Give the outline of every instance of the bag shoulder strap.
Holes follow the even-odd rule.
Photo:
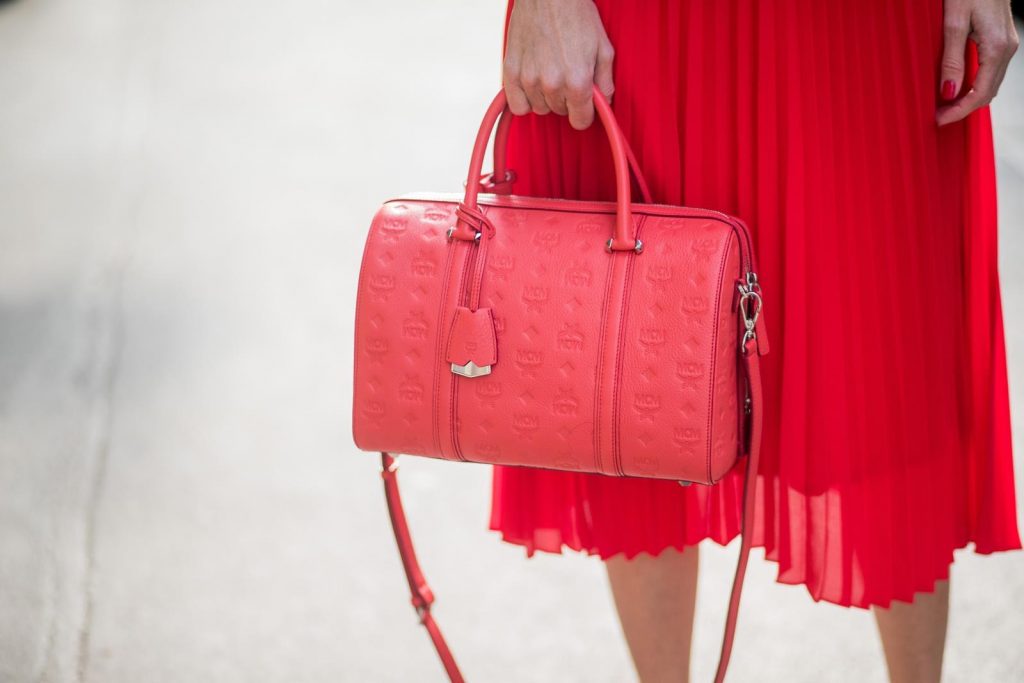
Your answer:
[[[731,592],[715,683],[723,683],[731,654],[745,572],[753,535],[754,508],[762,426],[762,392],[756,339],[751,338],[744,343],[742,352],[751,408],[749,449],[745,474],[742,517],[741,544]],[[396,457],[382,451],[382,475],[390,518],[411,593],[411,601],[422,623],[427,629],[447,673],[452,683],[464,683],[464,679],[444,638],[430,611],[434,598],[418,563],[402,505],[398,486]]]

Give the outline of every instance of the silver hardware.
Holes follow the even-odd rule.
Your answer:
[[[747,395],[744,400],[744,413],[748,414],[752,412],[752,400],[751,396]]]
[[[448,241],[451,241],[454,232],[456,228],[453,226],[448,229],[446,233]],[[481,237],[481,231],[477,230],[474,237],[474,241],[478,243]]]
[[[643,248],[643,244],[640,239],[636,239],[634,249],[635,253],[641,253]],[[606,242],[606,252],[612,252],[613,239],[609,238]]]
[[[398,460],[400,454],[392,454],[391,456],[392,460],[391,464],[385,470],[389,472],[396,472],[399,466]]]
[[[451,372],[465,377],[472,378],[487,375],[491,373],[491,365],[478,366],[471,360],[463,366],[455,363],[451,363]]]
[[[691,486],[693,482],[684,480],[677,480],[677,483],[682,486],[685,487]]]
[[[759,292],[760,288],[755,273],[748,271],[746,275],[747,285],[741,283],[736,286],[741,295],[739,306],[745,329],[744,335],[740,344],[744,346],[749,339],[756,339],[755,326],[761,310],[762,300]],[[748,302],[752,299],[756,299],[756,306],[751,316]]]

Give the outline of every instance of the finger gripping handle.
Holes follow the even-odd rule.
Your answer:
[[[609,104],[597,85],[593,84],[593,100],[596,111],[605,131],[611,147],[616,179],[616,216],[613,236],[607,245],[610,251],[639,251],[631,209],[632,200],[630,183],[629,166],[633,166],[646,201],[650,201],[646,183],[636,166],[635,159],[620,129]],[[484,116],[477,134],[470,162],[463,205],[469,210],[476,211],[483,161],[488,141],[499,117],[505,118],[510,115],[504,89],[501,89],[493,99]],[[499,159],[504,167],[504,154]]]

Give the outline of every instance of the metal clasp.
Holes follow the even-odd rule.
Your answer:
[[[487,375],[491,373],[491,365],[478,366],[471,360],[463,365],[451,363],[451,372],[468,378],[472,378]]]
[[[643,249],[643,242],[639,238],[635,238],[634,250],[636,254],[642,253]],[[613,239],[609,238],[605,243],[606,247],[606,252],[611,253],[613,250],[612,246],[613,244]]]
[[[453,239],[453,234],[457,227],[453,226],[448,228],[446,232],[447,240],[450,241]],[[474,237],[474,242],[479,243],[482,234],[480,230],[476,230]]]
[[[756,339],[755,326],[761,310],[762,302],[760,294],[760,287],[757,281],[756,273],[749,270],[746,274],[746,284],[740,283],[737,286],[740,296],[739,306],[745,329],[744,335],[741,341],[741,346],[751,339]],[[749,301],[752,299],[756,300],[756,304],[751,315]]]

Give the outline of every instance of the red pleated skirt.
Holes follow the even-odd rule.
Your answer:
[[[613,110],[636,154],[656,202],[717,209],[742,217],[753,231],[771,350],[761,361],[765,395],[763,439],[754,541],[778,567],[778,582],[805,585],[813,599],[859,608],[906,600],[947,577],[954,550],[972,543],[979,554],[1019,548],[1012,462],[1009,402],[997,257],[996,181],[990,113],[986,107],[941,129],[935,123],[942,38],[942,0],[865,0],[839,3],[803,0],[762,3],[755,0],[618,2],[595,0],[615,51]],[[490,529],[527,551],[562,552],[565,547],[605,558],[693,545],[706,538],[725,545],[740,533],[743,470],[739,466],[714,487],[513,466],[494,466]],[[517,171],[516,194],[606,200],[615,198],[611,157],[600,121],[585,131],[573,130],[564,116],[531,114],[513,119],[508,164]],[[973,42],[968,52],[970,74],[977,68]]]

